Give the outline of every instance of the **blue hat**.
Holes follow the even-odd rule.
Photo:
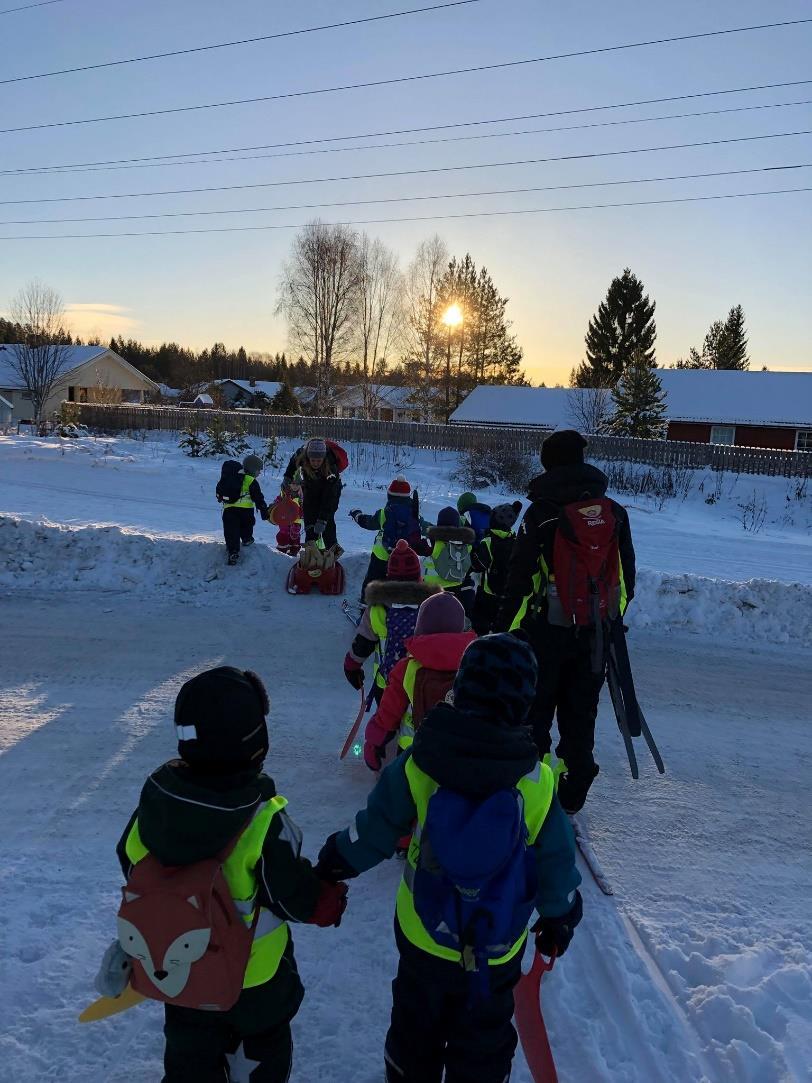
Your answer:
[[[465,652],[453,686],[453,701],[455,708],[464,713],[492,716],[494,722],[509,725],[522,725],[526,720],[535,696],[537,676],[537,665],[534,652],[526,642],[508,632],[483,636],[472,643]]]

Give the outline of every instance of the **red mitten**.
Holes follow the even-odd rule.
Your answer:
[[[347,904],[348,885],[342,882],[334,883],[323,881],[313,914],[309,922],[320,927],[339,926]]]

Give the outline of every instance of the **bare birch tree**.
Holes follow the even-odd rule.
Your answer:
[[[294,239],[291,256],[284,266],[280,282],[277,311],[286,317],[291,341],[295,348],[315,363],[317,374],[316,413],[323,409],[331,388],[333,366],[346,356],[352,344],[357,305],[356,301],[359,277],[358,250],[358,234],[346,225],[332,225],[316,220],[305,226]]]
[[[65,316],[63,302],[60,294],[40,281],[35,279],[22,288],[9,305],[11,320],[22,328],[22,342],[7,346],[7,354],[12,368],[22,381],[31,398],[35,421],[41,426],[45,406],[68,360],[70,347],[65,341],[67,335],[64,325]]]
[[[437,357],[442,335],[440,316],[441,287],[449,262],[449,254],[445,243],[437,234],[420,244],[407,273],[405,294],[406,302],[406,328],[408,336],[408,367],[414,375],[417,404],[426,419],[430,418],[438,384],[438,366]]]
[[[387,363],[403,332],[403,278],[398,268],[396,256],[379,239],[371,240],[365,233],[359,240],[358,252],[359,274],[357,297],[356,332],[363,374],[363,410],[365,418],[371,418],[379,400],[379,388],[385,377]]]
[[[567,411],[570,419],[579,431],[585,434],[595,435],[607,432],[610,426],[614,411],[611,390],[603,388],[571,387],[567,397]]]

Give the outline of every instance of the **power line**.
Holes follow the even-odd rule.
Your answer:
[[[725,177],[729,176],[805,169],[812,168],[812,162],[696,173],[541,186],[405,196],[259,207],[148,213],[142,214],[61,218],[47,218],[0,221],[0,226],[10,226],[40,224],[65,224],[183,218],[235,214],[269,213],[283,211],[325,209],[386,204],[538,193],[542,192],[609,187]]]
[[[0,200],[0,205],[14,205],[148,197],[193,194],[339,182],[458,172],[474,169],[485,169],[533,165],[565,161],[590,159],[696,148],[808,135],[812,134],[812,130],[796,131],[727,138],[659,146],[552,156],[539,158],[390,171],[374,173],[312,178],[301,178],[239,184],[142,192],[84,195],[61,197],[44,197],[8,200]]]
[[[494,211],[463,212],[451,214],[359,220],[328,224],[334,225],[359,226],[436,221],[560,213],[574,211],[640,207],[739,199],[811,192],[812,187],[686,197],[678,197],[645,201],[633,201],[604,204],[587,204],[558,207],[517,209]],[[302,229],[305,223],[291,224],[276,224],[172,230],[87,234],[0,235],[1,241],[26,240],[48,240],[118,238],[233,233],[279,230]]]
[[[0,10],[0,16],[16,13],[32,9],[64,2],[64,0],[40,0],[40,2],[25,5],[12,8],[4,9]]]
[[[433,12],[481,2],[481,0],[448,0],[448,2],[428,6],[327,24],[212,44],[85,65],[70,68],[0,79],[0,85],[16,83],[98,70],[144,62],[176,57],[277,40],[337,29],[346,28],[413,15]],[[47,0],[52,3],[60,0]]]
[[[26,169],[0,170],[0,175],[60,175],[75,172],[82,173],[179,166],[218,164],[237,161],[250,161],[303,156],[464,142],[539,134],[545,134],[659,122],[669,120],[703,117],[808,105],[812,104],[812,98],[798,101],[758,104],[640,118],[633,118],[503,132],[490,132],[467,135],[350,146],[332,147],[264,154],[239,153],[257,150],[266,150],[287,145],[283,144],[198,152],[209,157],[193,158],[187,161],[167,160],[183,157],[179,155],[158,156],[158,160],[135,159],[106,163],[90,163],[86,165],[30,167]],[[499,121],[479,121],[472,124],[499,123]],[[226,157],[210,157],[218,154],[234,155]]]
[[[431,80],[475,73],[509,69],[552,61],[610,53],[668,44],[812,23],[810,18],[731,28],[595,48],[539,57],[480,65],[438,72],[408,75],[344,85],[287,92],[250,98],[143,111],[132,113],[57,121],[0,129],[0,134],[10,134],[19,132],[160,116],[298,98]]]

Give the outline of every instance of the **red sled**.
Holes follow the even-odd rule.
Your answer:
[[[315,588],[321,595],[340,595],[344,593],[345,585],[345,574],[342,565],[337,562],[330,568],[318,570],[307,570],[297,563],[292,566],[287,577],[286,588],[289,594],[310,594]]]
[[[551,970],[555,960],[555,955],[547,961],[541,953],[536,952],[532,968],[527,974],[523,974],[514,990],[514,1016],[522,1047],[534,1083],[558,1083],[558,1077],[540,1005],[540,988],[543,975]]]

